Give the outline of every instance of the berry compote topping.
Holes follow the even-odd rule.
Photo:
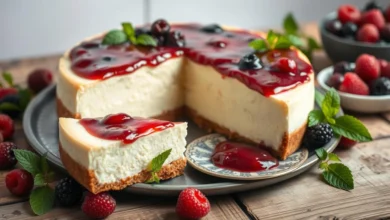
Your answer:
[[[279,163],[277,159],[273,157],[270,153],[263,149],[258,148],[244,144],[226,141],[224,141],[217,145],[211,158],[212,163],[219,167],[226,169],[238,171],[243,172],[254,172],[271,169],[277,167]]]
[[[311,65],[301,59],[295,50],[275,50],[257,54],[258,57],[264,65],[262,68],[247,69],[243,70],[239,68],[239,62],[246,55],[256,53],[248,44],[251,40],[262,37],[255,33],[243,30],[223,30],[219,25],[213,25],[203,26],[195,24],[170,25],[163,20],[160,20],[155,22],[152,26],[145,26],[143,30],[151,29],[151,33],[160,34],[164,33],[164,37],[154,36],[159,42],[159,46],[155,47],[135,46],[128,43],[124,43],[120,45],[110,46],[101,44],[101,38],[82,43],[71,51],[70,55],[72,66],[72,70],[80,77],[93,80],[100,80],[119,75],[129,74],[143,66],[156,66],[165,61],[172,58],[179,57],[184,55],[193,61],[203,65],[209,65],[215,68],[223,76],[235,78],[239,80],[250,88],[259,92],[267,96],[291,89],[300,84],[310,80],[308,73],[312,72]],[[271,63],[282,56],[296,62],[298,74],[293,76],[277,70],[271,70]]]
[[[136,117],[132,117],[125,114],[120,113],[116,114],[109,115],[103,118],[93,119],[89,118],[85,118],[80,120],[80,124],[92,135],[96,137],[108,140],[121,140],[125,144],[129,144],[135,142],[139,138],[153,133],[159,131],[161,131],[174,126],[173,122],[164,121],[153,119],[148,119]]]

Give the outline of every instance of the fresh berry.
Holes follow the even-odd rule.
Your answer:
[[[377,27],[372,24],[365,24],[358,30],[356,39],[359,41],[364,42],[371,43],[375,43],[379,41],[380,35],[378,30]]]
[[[0,170],[7,169],[13,167],[17,162],[13,150],[17,148],[15,144],[10,142],[4,142],[0,143]]]
[[[336,89],[338,89],[342,82],[343,82],[344,78],[345,77],[341,74],[339,73],[335,73],[326,81],[327,85]]]
[[[385,18],[387,21],[388,22],[390,22],[390,4],[386,9],[384,14]]]
[[[209,33],[222,33],[224,30],[217,24],[212,24],[204,26],[200,29],[204,32]]]
[[[186,188],[180,193],[176,206],[176,213],[181,217],[191,219],[197,219],[201,218],[205,216],[209,213],[210,209],[210,204],[208,200],[203,193],[198,190],[199,189],[191,188]]]
[[[378,30],[384,27],[385,23],[386,23],[382,13],[381,11],[377,9],[374,9],[364,13],[363,14],[361,18],[361,24],[371,24],[375,25],[378,29]]]
[[[385,70],[389,63],[385,60],[383,59],[378,59],[378,61],[380,68],[380,74],[382,77],[382,73],[386,71]]]
[[[0,132],[2,135],[4,139],[8,139],[12,137],[14,132],[14,123],[12,119],[7,115],[3,114],[0,114]]]
[[[0,88],[0,99],[1,99],[9,95],[13,95],[18,94],[18,90],[15,88]]]
[[[76,204],[81,200],[83,192],[83,189],[80,184],[73,179],[69,177],[65,177],[58,182],[55,188],[55,194],[58,201],[62,206],[71,206]]]
[[[343,27],[342,23],[338,20],[330,20],[328,21],[327,21],[325,25],[325,29],[331,33],[337,36],[343,36],[342,27]]]
[[[390,23],[386,24],[380,31],[380,33],[381,39],[387,42],[390,42]]]
[[[357,142],[342,136],[338,145],[338,147],[346,148],[350,148],[357,144]]]
[[[390,79],[385,77],[381,77],[371,82],[370,87],[370,94],[373,95],[390,95]]]
[[[179,47],[184,47],[185,45],[185,38],[183,34],[181,32],[177,31],[173,31],[169,33],[166,43],[166,46]]]
[[[351,22],[349,22],[345,23],[342,27],[342,30],[341,31],[343,36],[348,37],[355,37],[358,29],[358,26],[355,24]]]
[[[389,64],[383,69],[381,69],[381,76],[385,77],[390,78],[390,64]]]
[[[95,194],[89,193],[86,195],[82,204],[82,210],[89,218],[93,218],[98,219],[109,217],[108,216],[113,213],[116,207],[116,202],[114,198],[108,193],[106,192],[102,192],[104,193]]]
[[[291,59],[284,57],[278,59],[273,63],[271,64],[271,68],[274,70],[279,71],[285,73],[297,73],[298,71],[297,65],[295,61]]]
[[[168,22],[166,20],[162,19],[157,19],[151,26],[151,33],[156,36],[164,36],[168,34],[170,30],[170,26]]]
[[[135,31],[135,35],[138,36],[142,34],[152,35],[151,32],[152,31],[148,28],[136,28]]]
[[[364,8],[364,11],[369,11],[373,9],[377,9],[381,10],[381,8],[377,3],[376,1],[371,1],[369,2],[368,2]]]
[[[13,104],[13,105],[18,107],[20,102],[20,96],[17,94],[11,94],[6,96],[1,99],[0,100],[0,104],[5,103]],[[11,117],[11,118],[15,118],[19,116],[21,112],[21,110],[17,108],[15,109],[5,109],[1,111],[3,113]]]
[[[366,54],[362,54],[357,58],[355,71],[358,76],[363,80],[366,82],[369,82],[379,77],[380,73],[380,68],[379,64],[377,60],[374,56]]]
[[[53,77],[51,71],[50,71],[46,69],[37,69],[29,74],[28,79],[28,86],[33,92],[38,93],[52,83]]]
[[[347,73],[344,75],[344,79],[343,81],[339,87],[339,91],[353,94],[362,95],[369,95],[369,89],[367,85],[365,83],[359,76],[354,73]]]
[[[338,19],[344,24],[348,22],[356,23],[359,22],[361,15],[360,10],[356,7],[352,5],[347,4],[345,5],[341,5],[338,10]]]
[[[333,131],[329,124],[325,123],[320,123],[316,125],[308,128],[305,134],[305,142],[311,147],[317,148],[323,146],[329,142],[332,139],[333,135]]]
[[[260,69],[262,68],[262,64],[259,58],[254,54],[248,54],[241,58],[238,64],[240,70],[247,70]]]
[[[33,177],[30,173],[23,169],[16,169],[11,171],[6,175],[5,180],[6,186],[11,193],[17,196],[21,196],[26,195],[32,190],[34,183]]]
[[[333,67],[333,72],[336,73],[345,74],[347,72],[354,72],[355,70],[353,65],[351,65],[351,63],[344,61],[343,61],[336,63]]]

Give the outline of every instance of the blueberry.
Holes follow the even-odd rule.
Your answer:
[[[1,99],[0,100],[0,105],[4,103],[9,103],[14,105],[19,106],[20,98],[18,94],[11,94],[13,95],[8,95]],[[20,110],[16,110],[10,109],[8,110],[2,110],[1,112],[8,115],[12,118],[17,118],[21,112]]]
[[[135,35],[138,36],[142,34],[152,35],[151,32],[152,31],[148,28],[144,27],[140,28],[136,28],[135,31]]]
[[[221,33],[225,31],[217,24],[211,24],[209,25],[204,26],[200,29],[204,32],[209,33]]]
[[[247,70],[260,69],[262,68],[262,64],[259,58],[254,54],[248,54],[241,58],[238,64],[240,70]]]
[[[170,29],[170,25],[169,24],[166,20],[162,19],[157,19],[151,26],[151,33],[155,36],[164,36],[169,33]]]
[[[169,33],[166,43],[166,46],[179,47],[184,47],[185,45],[185,39],[184,35],[180,34],[182,33],[178,31],[173,31]]]
[[[368,2],[364,8],[364,11],[368,11],[373,9],[377,9],[382,10],[382,8],[378,5],[376,1],[371,1],[369,2]]]
[[[349,22],[348,22],[344,24],[341,31],[342,31],[343,36],[347,36],[348,37],[352,36],[353,37],[355,36],[358,29],[357,25],[353,23]]]
[[[326,82],[327,85],[336,89],[338,89],[342,82],[343,82],[344,78],[344,76],[340,73],[334,73]]]
[[[389,23],[385,25],[380,31],[381,39],[387,42],[390,42],[390,25]]]
[[[326,30],[333,34],[338,36],[342,36],[343,35],[342,30],[342,26],[343,26],[341,22],[340,21],[336,19],[337,20],[330,20],[326,22],[325,26]]]
[[[370,94],[373,95],[390,95],[390,79],[385,77],[381,77],[373,81],[370,85]]]
[[[351,63],[344,61],[343,61],[336,63],[333,67],[333,72],[336,73],[345,74],[347,72],[354,72],[355,70],[352,65]]]

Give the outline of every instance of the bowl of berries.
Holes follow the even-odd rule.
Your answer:
[[[341,100],[341,104],[344,109],[365,113],[376,113],[390,111],[390,62],[380,59],[368,54],[362,54],[357,58],[355,62],[342,61],[322,70],[317,76],[317,80],[320,86],[326,91],[332,88],[336,89],[338,92]]]
[[[358,56],[364,53],[370,54],[381,59],[390,60],[390,5],[385,8],[374,2],[369,2],[362,10],[353,5],[348,4],[342,5],[334,12],[327,15],[320,25],[320,30],[323,47],[330,59],[334,62],[346,61],[351,62],[355,61]]]

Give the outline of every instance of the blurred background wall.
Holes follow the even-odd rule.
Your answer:
[[[368,0],[0,0],[0,60],[36,56],[60,53],[68,49],[86,37],[103,31],[117,27],[124,21],[131,21],[134,25],[152,21],[158,18],[164,18],[171,22],[190,21],[205,23],[217,23],[253,29],[260,29],[280,27],[284,16],[291,10],[299,22],[319,21],[328,13],[344,3],[352,3],[362,8]],[[390,0],[378,0],[378,3],[385,5],[390,3]]]

